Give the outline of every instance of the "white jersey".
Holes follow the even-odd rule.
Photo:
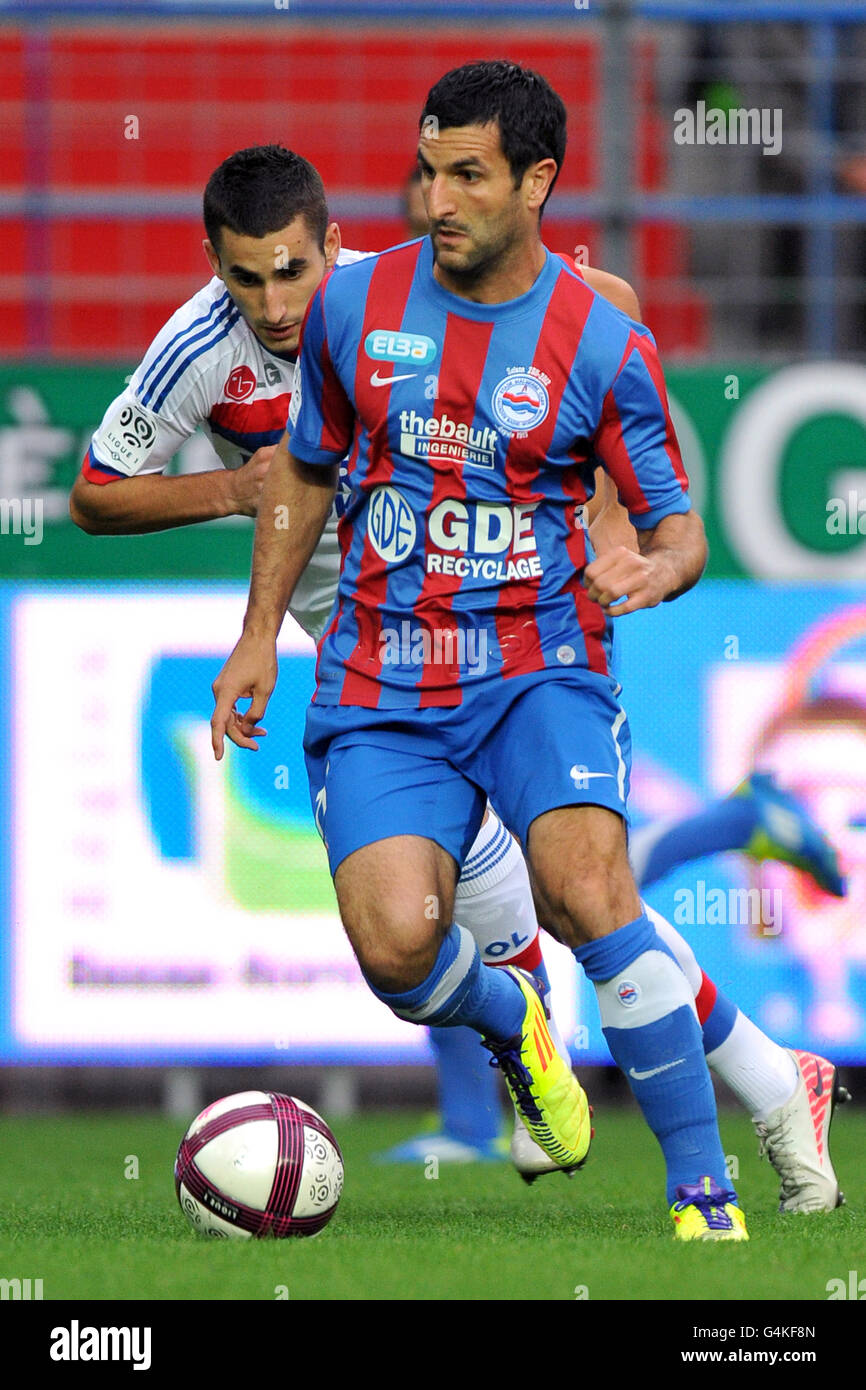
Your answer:
[[[123,393],[113,401],[92,438],[82,471],[90,482],[108,483],[119,478],[162,472],[184,442],[201,427],[226,468],[239,468],[261,447],[278,444],[286,429],[294,363],[270,352],[254,334],[219,278],[215,277],[175,313],[156,336]],[[345,500],[339,492],[319,543],[295,591],[289,611],[317,641],[324,629],[336,594],[340,565],[336,525]],[[366,253],[342,250],[337,265],[363,260]]]

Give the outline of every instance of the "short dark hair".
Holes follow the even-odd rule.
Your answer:
[[[551,193],[565,156],[567,114],[563,101],[540,74],[507,60],[474,61],[448,72],[430,89],[418,127],[423,130],[426,121],[435,119],[438,129],[498,123],[502,148],[517,187],[529,166],[545,158],[554,158],[558,171],[551,185]]]
[[[259,238],[284,228],[299,216],[303,216],[319,247],[323,249],[328,220],[328,210],[322,180],[314,166],[298,154],[279,145],[273,144],[243,149],[229,156],[211,175],[204,192],[203,215],[207,236],[218,251],[221,229],[227,227],[236,234]]]

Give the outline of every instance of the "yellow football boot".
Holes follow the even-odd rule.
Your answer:
[[[670,1210],[675,1226],[675,1238],[684,1241],[745,1241],[749,1239],[742,1210],[731,1200],[736,1194],[718,1187],[711,1177],[702,1177],[697,1183],[679,1186],[676,1190],[677,1200]]]
[[[502,966],[518,984],[524,996],[526,1009],[520,1033],[502,1043],[484,1039],[484,1045],[493,1055],[495,1064],[501,1068],[513,1103],[531,1137],[560,1168],[568,1172],[582,1166],[587,1156],[592,1136],[591,1111],[585,1094],[568,1064],[557,1051],[550,1034],[545,1010],[538,986],[532,976],[517,967]]]

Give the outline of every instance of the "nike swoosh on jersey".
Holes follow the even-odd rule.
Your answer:
[[[648,1079],[665,1071],[684,1063],[686,1059],[681,1058],[674,1061],[646,1071],[640,1072],[636,1071],[633,1067],[629,1069],[629,1075],[638,1080]]]
[[[612,774],[601,772],[584,771],[580,769],[575,765],[571,769],[569,774],[573,780],[586,780],[594,778],[609,778],[614,776]]]
[[[390,377],[380,377],[378,369],[370,376],[370,384],[375,387],[379,387],[386,386],[398,381],[411,379],[417,376],[417,373],[413,373],[389,376]]]

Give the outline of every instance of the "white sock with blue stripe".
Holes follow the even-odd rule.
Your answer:
[[[542,953],[539,930],[526,862],[517,842],[491,808],[465,861],[456,891],[454,913],[459,922],[472,933],[482,959],[486,965],[515,965],[531,973],[541,982],[551,1035],[559,1053],[570,1062],[568,1050],[551,1012],[550,984]]]

